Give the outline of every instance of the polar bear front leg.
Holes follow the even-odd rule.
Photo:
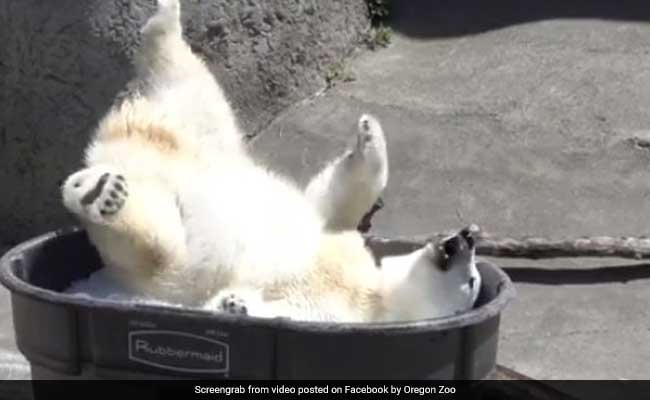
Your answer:
[[[229,287],[220,291],[212,298],[204,304],[204,309],[235,315],[248,315],[259,316],[257,312],[263,311],[263,301],[260,291],[252,288],[242,287]]]
[[[62,187],[63,202],[66,208],[77,217],[88,230],[95,244],[105,260],[123,269],[129,269],[133,272],[152,272],[134,270],[143,268],[162,268],[183,265],[185,258],[185,234],[178,207],[173,194],[155,182],[140,182],[131,185],[128,177],[110,166],[95,166],[78,171],[67,178]]]
[[[263,289],[240,286],[235,287],[226,288],[220,291],[204,305],[203,309],[234,315],[244,315],[261,318],[291,317],[293,309],[280,300],[265,301],[262,294]]]
[[[129,195],[126,180],[123,175],[96,168],[87,168],[71,175],[64,184],[62,190],[64,204],[69,211],[88,222],[105,225],[110,223],[118,212],[122,209]]]
[[[220,312],[236,315],[248,315],[248,310],[247,301],[242,297],[236,293],[232,292],[223,292],[212,300],[210,308],[212,308]]]

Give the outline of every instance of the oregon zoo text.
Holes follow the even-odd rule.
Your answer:
[[[379,385],[375,386],[369,385],[325,385],[298,386],[280,385],[267,386],[257,385],[253,385],[226,387],[217,387],[195,386],[194,394],[222,394],[227,396],[237,394],[291,394],[295,395],[320,394],[370,394],[417,395],[423,396],[428,395],[442,395],[447,394],[451,395],[456,394],[456,388],[451,386],[443,385],[420,386],[410,385]]]

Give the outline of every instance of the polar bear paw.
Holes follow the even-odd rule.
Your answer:
[[[248,315],[248,310],[246,305],[246,301],[242,298],[233,293],[228,294],[224,294],[221,298],[217,300],[217,310],[228,314],[239,315]]]
[[[62,192],[64,205],[73,213],[80,217],[96,223],[106,223],[122,209],[128,197],[128,189],[126,179],[123,175],[100,168],[88,168],[77,172],[68,177],[63,185]]]
[[[180,32],[180,7],[179,0],[157,0],[157,10],[145,24],[141,30],[141,33],[146,36],[150,36],[170,34],[176,34]]]

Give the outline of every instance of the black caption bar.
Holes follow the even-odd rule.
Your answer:
[[[152,381],[10,381],[0,382],[0,399],[22,400],[63,399],[69,400],[79,398],[95,400],[106,398],[113,400],[142,400],[157,399],[161,400],[214,399],[274,399],[317,398],[330,399],[340,396],[347,398],[408,399],[412,398],[435,399],[508,400],[561,400],[650,399],[650,381],[546,381],[524,380],[464,381],[235,381],[156,380]]]

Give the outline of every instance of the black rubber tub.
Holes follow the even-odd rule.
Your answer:
[[[326,379],[477,380],[485,378],[496,367],[500,314],[514,294],[514,288],[507,275],[491,263],[479,263],[483,283],[476,307],[469,312],[457,316],[406,323],[374,324],[345,324],[300,322],[283,319],[261,319],[210,314],[206,311],[88,299],[62,293],[72,281],[86,277],[102,266],[84,231],[75,228],[43,235],[13,248],[0,261],[0,280],[11,292],[15,336],[18,347],[31,364],[33,379],[156,379],[185,378],[208,379]],[[415,243],[372,238],[368,242],[378,256],[402,253],[414,249]]]

